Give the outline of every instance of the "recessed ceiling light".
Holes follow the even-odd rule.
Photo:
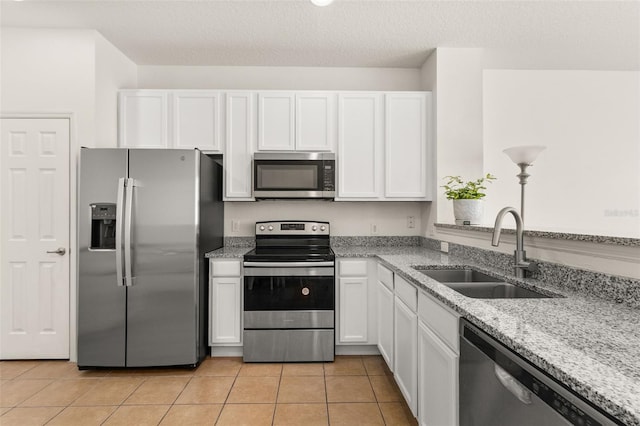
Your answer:
[[[328,5],[332,3],[335,0],[309,0],[316,6],[323,7]]]

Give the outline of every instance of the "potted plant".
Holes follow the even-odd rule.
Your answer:
[[[497,178],[487,172],[486,176],[473,181],[469,181],[465,182],[460,176],[447,176],[443,178],[447,180],[446,184],[442,186],[445,190],[445,195],[447,199],[453,200],[454,215],[456,224],[463,225],[476,225],[482,222],[484,210],[482,199],[486,194],[482,191],[486,189],[484,185]]]

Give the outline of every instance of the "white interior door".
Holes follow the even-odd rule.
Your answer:
[[[69,154],[70,136],[68,119],[18,119],[1,119],[1,173],[0,182],[2,207],[1,222],[1,286],[1,320],[0,359],[69,358],[69,292],[70,288],[69,243]]]

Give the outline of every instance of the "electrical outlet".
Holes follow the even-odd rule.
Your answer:
[[[240,222],[241,221],[236,220],[232,220],[232,232],[239,232]]]
[[[372,223],[370,226],[370,230],[372,235],[377,235],[378,233],[378,228],[377,224]]]
[[[440,250],[445,253],[448,253],[449,249],[449,243],[447,242],[441,242],[440,245]]]
[[[407,216],[407,227],[410,228],[415,228],[415,217],[413,216]]]

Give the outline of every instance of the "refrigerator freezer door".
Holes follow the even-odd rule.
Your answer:
[[[132,285],[127,288],[128,294],[127,317],[128,324],[127,341],[127,367],[197,364],[198,360],[196,346],[197,338],[198,290],[197,203],[198,152],[185,150],[149,150],[135,149],[129,151],[129,176],[133,181],[133,193],[131,237],[131,263]]]
[[[117,203],[118,179],[127,176],[127,151],[120,149],[90,149],[82,148],[80,164],[80,184],[78,214],[79,264],[78,297],[78,367],[125,367],[126,319],[126,288],[118,285],[116,275],[116,249],[91,249],[91,204]]]

